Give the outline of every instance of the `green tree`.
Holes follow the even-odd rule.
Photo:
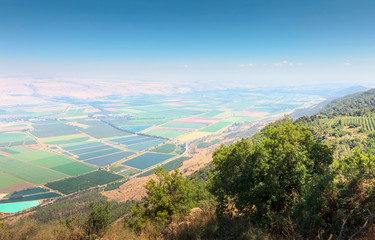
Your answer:
[[[157,177],[157,181],[152,179],[144,186],[147,191],[147,196],[143,199],[142,203],[133,205],[131,210],[132,218],[128,220],[130,225],[136,228],[140,228],[144,227],[146,223],[150,221],[154,222],[155,221],[162,225],[169,223],[171,220],[172,216],[179,215],[186,215],[193,205],[192,190],[192,185],[188,179],[183,178],[182,174],[177,168],[170,174],[161,167],[154,169],[154,173]]]
[[[109,226],[111,217],[110,210],[111,205],[110,203],[102,204],[95,206],[92,202],[90,206],[91,206],[92,210],[86,220],[86,225],[85,223],[86,230],[89,235],[99,235]]]
[[[315,176],[324,173],[333,160],[332,155],[332,150],[324,144],[314,140],[308,128],[298,125],[293,125],[290,119],[275,127],[270,127],[265,131],[262,139],[253,146],[248,140],[243,139],[234,144],[227,147],[223,145],[213,153],[214,174],[210,188],[218,203],[218,214],[223,214],[236,212],[250,217],[253,223],[268,231],[286,236],[291,235],[295,228],[291,215],[293,209],[300,200],[305,187]]]
[[[368,154],[363,154],[359,148],[356,148],[351,156],[346,158],[342,161],[336,161],[332,166],[333,171],[319,177],[315,181],[311,181],[304,194],[303,200],[296,209],[295,215],[297,219],[298,231],[304,238],[312,239],[318,236],[326,240],[329,236],[340,237],[346,239],[366,231],[367,223],[372,221],[375,216],[375,187],[375,156]]]

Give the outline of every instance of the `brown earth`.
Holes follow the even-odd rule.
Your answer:
[[[7,192],[7,193],[21,190],[33,187],[35,186],[34,184],[27,182],[24,182],[20,183],[6,187],[0,188],[0,192]]]
[[[143,186],[154,176],[145,176],[147,177],[135,178],[134,178],[121,185],[119,189],[117,189],[110,191],[103,191],[102,194],[108,198],[108,200],[119,202],[124,202],[130,200],[141,200],[146,194],[146,192]]]

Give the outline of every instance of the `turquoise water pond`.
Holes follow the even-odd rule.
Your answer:
[[[21,202],[5,204],[0,204],[0,212],[14,213],[31,208],[39,205],[40,203],[37,201],[31,201],[27,202]]]

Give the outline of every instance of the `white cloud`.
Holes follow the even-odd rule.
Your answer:
[[[286,60],[285,60],[281,62],[274,63],[274,66],[279,67],[287,66],[292,67],[296,66],[294,65],[298,66],[302,66],[304,64],[300,62],[296,63],[290,62]]]
[[[241,64],[238,66],[243,67],[252,67],[255,65],[251,63],[249,64]]]
[[[344,64],[346,66],[351,66],[352,64],[350,60],[346,60]]]
[[[286,60],[283,60],[285,61],[275,63],[274,65],[277,67],[280,67],[291,64]]]
[[[185,63],[184,68],[189,68],[189,66],[190,65],[186,64]]]

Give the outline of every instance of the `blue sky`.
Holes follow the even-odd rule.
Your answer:
[[[207,80],[281,83],[365,82],[375,84],[375,1],[367,0],[284,0],[226,0],[175,1],[151,0],[66,0],[62,1],[40,0],[0,0],[0,74],[4,76],[36,76],[113,78],[147,80],[203,81]]]

